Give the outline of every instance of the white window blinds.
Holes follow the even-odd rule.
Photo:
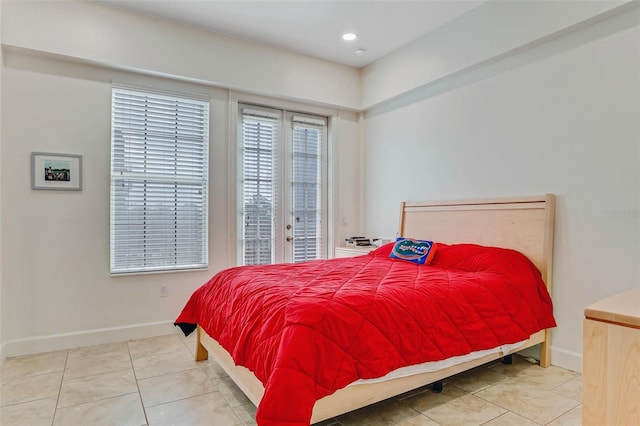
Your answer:
[[[276,186],[278,129],[280,116],[276,113],[244,107],[242,111],[241,125],[242,129],[242,240],[242,264],[269,264],[274,262],[274,219],[276,203]]]
[[[293,204],[293,262],[299,262],[322,258],[325,238],[322,222],[323,215],[322,166],[323,133],[326,127],[326,120],[294,115],[292,119],[293,132],[292,151],[292,158],[293,178],[292,182]]]
[[[189,269],[208,267],[207,235],[208,207],[207,203],[209,103],[200,101],[116,88],[114,87],[112,99],[111,211],[111,273],[124,273]]]

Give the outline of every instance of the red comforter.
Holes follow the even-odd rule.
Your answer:
[[[222,271],[195,292],[176,321],[183,329],[198,324],[230,353],[236,363],[250,369],[265,386],[265,392],[256,415],[258,425],[308,425],[315,401],[359,379],[380,377],[399,367],[447,358],[524,340],[539,330],[555,326],[551,300],[538,270],[527,258],[516,251],[472,245],[439,245],[432,264],[425,266],[388,258],[392,243],[364,256],[290,264],[236,267]]]

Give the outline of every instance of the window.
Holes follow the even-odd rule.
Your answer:
[[[111,198],[111,273],[124,273],[204,268],[208,266],[208,203],[208,136],[209,104],[201,101],[123,89],[114,88],[112,95]]]
[[[243,237],[242,264],[269,264],[274,262],[274,209],[275,205],[277,157],[276,152],[278,136],[279,114],[247,108],[243,108],[242,121],[242,163],[243,177],[242,181],[243,225],[242,233]]]
[[[239,133],[241,180],[239,201],[241,214],[239,255],[241,264],[266,264],[278,262],[298,262],[322,258],[326,255],[327,191],[326,174],[327,118],[248,105],[240,105]]]
[[[292,119],[293,134],[292,141],[292,158],[293,178],[291,182],[293,200],[292,201],[293,261],[298,262],[321,258],[324,252],[323,245],[325,238],[325,227],[323,227],[323,190],[322,179],[323,135],[326,125],[323,119],[313,118],[294,115]]]

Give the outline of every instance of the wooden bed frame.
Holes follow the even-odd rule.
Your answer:
[[[459,201],[423,202],[402,202],[399,235],[448,243],[470,243],[516,249],[526,255],[539,269],[551,294],[552,261],[555,197],[552,193],[545,196]],[[442,370],[374,383],[352,384],[317,401],[313,409],[312,423],[319,422],[443,379],[507,355],[499,352],[474,360],[455,365]],[[198,326],[196,360],[206,360],[210,353],[232,379],[254,404],[258,405],[264,392],[262,383],[245,367],[235,365],[230,355]],[[540,344],[540,365],[547,368],[550,364],[550,329],[533,334],[519,350]]]

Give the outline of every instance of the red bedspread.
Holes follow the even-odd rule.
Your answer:
[[[399,367],[442,359],[524,340],[539,330],[555,326],[551,300],[539,272],[527,258],[516,251],[472,245],[440,245],[431,266],[422,266],[388,257],[392,245],[384,246],[365,256],[290,264],[237,267],[222,271],[195,292],[176,321],[177,325],[198,324],[230,353],[236,363],[250,369],[265,386],[265,392],[256,415],[258,425],[308,425],[315,401],[359,379],[380,377]]]

